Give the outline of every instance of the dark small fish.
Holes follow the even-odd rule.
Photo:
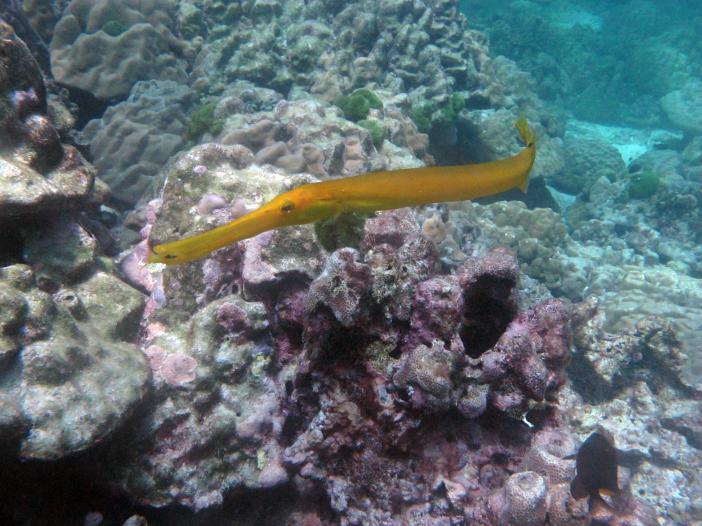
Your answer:
[[[620,494],[618,483],[618,460],[619,452],[615,447],[612,439],[606,431],[602,430],[591,434],[581,446],[576,454],[565,457],[567,459],[576,459],[576,475],[571,484],[571,493],[574,498],[579,499],[586,497],[590,497],[590,507],[596,502],[602,502],[602,496],[612,496]]]

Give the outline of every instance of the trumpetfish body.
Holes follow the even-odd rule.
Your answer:
[[[515,125],[525,146],[521,152],[509,158],[483,163],[454,166],[440,166],[373,172],[356,176],[304,184],[280,195],[240,218],[205,232],[152,247],[148,259],[150,263],[178,264],[196,260],[215,250],[266,231],[282,227],[309,223],[332,217],[344,212],[369,212],[442,202],[467,200],[496,194],[515,188],[527,191],[528,177],[536,155],[535,137],[525,118],[520,118]]]

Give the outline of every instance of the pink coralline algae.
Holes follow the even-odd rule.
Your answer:
[[[358,253],[348,247],[335,252],[328,258],[327,263],[322,273],[312,284],[309,291],[310,309],[314,310],[318,305],[323,305],[330,309],[337,321],[345,327],[351,327],[359,322],[363,314],[364,295],[368,289],[370,274],[368,266],[360,261]]]
[[[174,386],[179,386],[194,380],[197,365],[197,361],[191,357],[181,352],[168,353],[162,348],[156,345],[152,345],[144,350],[153,374],[159,377],[168,384]]]
[[[163,360],[160,370],[160,374],[168,384],[176,386],[195,380],[195,371],[198,363],[192,357],[180,352],[168,354]]]

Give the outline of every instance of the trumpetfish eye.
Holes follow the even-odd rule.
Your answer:
[[[282,213],[287,213],[291,212],[294,208],[295,206],[293,202],[289,200],[286,200],[283,204],[280,209]]]

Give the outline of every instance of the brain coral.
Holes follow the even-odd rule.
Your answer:
[[[194,101],[193,92],[186,86],[173,81],[141,81],[135,84],[128,99],[107,109],[102,118],[89,121],[84,130],[84,135],[90,142],[90,149],[95,165],[99,170],[101,178],[110,186],[113,196],[121,201],[134,204],[144,194],[163,165],[183,146],[187,117],[182,108],[187,107]]]
[[[55,28],[51,46],[52,72],[58,82],[90,92],[101,100],[126,96],[135,82],[139,80],[156,79],[185,80],[185,62],[181,58],[184,50],[183,43],[178,40],[171,30],[176,26],[170,15],[178,10],[172,0],[124,0],[73,0],[68,6]]]

